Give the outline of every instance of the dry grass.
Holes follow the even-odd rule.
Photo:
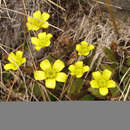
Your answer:
[[[108,60],[104,51],[104,47],[111,48],[111,44],[114,42],[117,43],[116,50],[113,52],[118,55],[119,59],[119,65],[116,71],[119,75],[126,61],[130,56],[130,15],[124,11],[118,10],[118,14],[114,12],[114,21],[116,24],[116,29],[111,18],[110,12],[104,11],[100,7],[100,3],[90,1],[78,0],[67,1],[63,0],[41,0],[40,2],[37,0],[23,0],[19,1],[15,0],[10,1],[8,0],[0,1],[0,44],[1,51],[0,74],[0,101],[41,101],[49,101],[72,100],[81,100],[81,98],[87,94],[92,95],[88,90],[88,85],[86,79],[90,80],[92,71],[101,70],[101,66],[105,64],[111,65],[113,62]],[[39,64],[42,60],[50,56],[54,59],[60,58],[68,65],[76,61],[77,57],[74,51],[75,44],[81,42],[79,41],[85,40],[95,45],[96,49],[95,53],[90,54],[88,58],[93,58],[89,67],[93,70],[89,72],[84,76],[84,87],[80,94],[75,98],[70,97],[67,93],[67,91],[71,86],[72,81],[68,81],[63,87],[57,87],[56,90],[50,90],[45,87],[43,82],[38,82],[33,79],[33,71],[37,69]],[[26,16],[32,15],[34,11],[38,9],[42,11],[47,11],[51,16],[49,23],[51,24],[50,28],[45,31],[52,33],[54,37],[52,43],[51,47],[44,49],[37,53],[36,52],[30,41],[30,37],[34,32],[28,33],[25,25],[26,21]],[[21,69],[16,72],[11,71],[8,73],[3,70],[3,65],[6,63],[8,54],[11,50],[14,52],[19,49],[23,50],[27,59],[26,65]],[[110,95],[104,100],[121,100],[125,101],[130,99],[130,76],[129,74],[130,70],[129,65],[124,74],[121,75],[120,81],[117,73],[114,78],[118,84],[118,88],[119,94],[114,97]],[[102,100],[97,97],[92,94],[95,100]],[[114,31],[118,30],[118,34]],[[125,80],[127,76],[129,80]],[[85,58],[82,59],[86,62]]]

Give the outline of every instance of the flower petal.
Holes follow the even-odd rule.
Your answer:
[[[36,10],[33,14],[33,17],[39,19],[41,19],[41,13],[39,9],[37,12]]]
[[[38,36],[39,39],[45,39],[46,35],[46,32],[41,32],[43,33],[39,33]]]
[[[49,27],[49,23],[47,22],[43,22],[42,27],[44,28],[48,28]]]
[[[36,44],[35,48],[38,52],[42,47],[41,46],[37,46]]]
[[[93,71],[92,75],[95,80],[100,80],[101,78],[102,77],[100,72],[98,71],[94,72]]]
[[[21,64],[25,63],[26,62],[26,58],[22,58],[22,60]]]
[[[76,74],[76,78],[81,78],[83,75],[83,73],[79,73],[81,74]]]
[[[46,79],[45,72],[41,71],[34,71],[34,76],[35,80],[42,80]]]
[[[56,80],[54,79],[49,79],[45,80],[45,86],[48,88],[54,89],[56,85]]]
[[[27,20],[30,24],[32,21],[34,21],[34,17],[33,19],[30,15],[29,17],[28,15]]]
[[[52,34],[48,33],[47,36],[48,39],[52,38],[54,36]]]
[[[40,66],[42,70],[46,71],[51,69],[51,65],[48,59],[43,60],[40,64]]]
[[[89,66],[84,66],[83,68],[83,72],[86,72],[90,70]]]
[[[94,49],[94,45],[89,45],[89,50],[93,50]]]
[[[106,69],[103,71],[103,75],[102,75],[105,80],[109,80],[112,74],[112,72],[110,70]]]
[[[83,52],[82,55],[86,56],[89,55],[89,51],[85,51],[87,52]]]
[[[99,88],[99,92],[102,96],[106,96],[108,93],[108,88]]]
[[[80,68],[83,67],[83,61],[77,61],[75,64],[76,68]]]
[[[64,62],[63,62],[60,60],[56,60],[53,65],[53,69],[57,72],[59,72],[65,67]]]
[[[65,73],[61,72],[59,72],[58,74],[57,72],[56,81],[61,82],[65,82],[67,78],[67,75]]]
[[[16,56],[22,58],[23,54],[23,52],[21,51],[17,51],[16,54]]]
[[[79,51],[81,50],[81,45],[79,44],[76,45],[76,50]]]
[[[87,47],[88,46],[88,42],[84,41],[82,41],[81,44],[81,46],[86,46]]]
[[[50,17],[50,14],[46,13],[48,12],[43,12],[45,13],[42,13],[42,19],[43,21],[47,21]]]
[[[72,72],[76,71],[75,70],[75,66],[73,65],[71,65],[67,68]]]
[[[38,38],[36,37],[31,37],[31,43],[35,45],[39,45],[40,42]]]
[[[115,88],[116,86],[116,82],[112,80],[108,80],[110,81],[107,81],[107,88]]]
[[[35,30],[35,31],[39,30],[39,27],[35,25],[33,25],[28,22],[27,24],[26,22],[26,25],[29,31],[31,30]]]
[[[7,70],[11,70],[12,69],[13,70],[17,70],[19,68],[14,64],[11,63],[4,65],[4,69]]]
[[[14,64],[15,63],[16,55],[12,52],[11,52],[8,57],[8,60],[12,63]]]
[[[99,88],[98,84],[96,80],[92,80],[91,82],[90,80],[90,84],[92,88]]]

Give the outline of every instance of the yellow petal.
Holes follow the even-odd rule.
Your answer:
[[[56,86],[56,80],[54,79],[49,79],[45,80],[45,86],[48,88],[54,89]]]
[[[90,84],[92,88],[99,88],[98,84],[96,80],[92,80],[91,82],[90,80]]]
[[[27,28],[29,31],[32,30],[32,27],[30,23],[26,23]]]
[[[33,14],[33,17],[39,19],[41,19],[41,13],[39,9],[37,12],[36,10]]]
[[[31,17],[29,16],[28,15],[27,20],[30,24],[33,20],[34,21],[35,20]]]
[[[67,68],[72,72],[76,71],[75,70],[75,66],[73,65],[71,65]]]
[[[107,81],[107,88],[115,88],[116,86],[116,85],[115,81],[111,80]]]
[[[31,37],[31,43],[35,45],[39,45],[40,42],[38,38],[36,37]]]
[[[21,51],[17,51],[16,54],[16,56],[22,58],[23,54],[23,52]]]
[[[52,42],[48,41],[45,43],[45,47],[48,47],[51,43]]]
[[[88,46],[88,42],[84,41],[82,41],[81,44],[81,46],[86,46],[87,47]]]
[[[21,64],[25,63],[26,62],[26,58],[22,58],[22,60]]]
[[[99,92],[102,96],[106,96],[108,93],[108,88],[99,88]]]
[[[38,38],[43,40],[44,39],[46,38],[46,32],[43,32],[38,34]]]
[[[14,70],[17,70],[19,68],[14,64],[9,63],[9,64],[4,65],[4,69],[7,70],[12,70],[10,69]]]
[[[61,72],[59,72],[58,74],[57,72],[56,81],[61,82],[65,82],[67,78],[67,75],[65,73]]]
[[[11,52],[8,57],[8,59],[11,63],[15,63],[16,55],[12,52]]]
[[[48,22],[44,22],[42,25],[43,28],[48,28],[49,27],[49,23]]]
[[[110,70],[106,69],[103,71],[103,77],[105,80],[109,80],[112,74],[112,72]]]
[[[63,62],[60,60],[56,60],[53,65],[53,69],[57,72],[59,72],[65,67],[64,62]]]
[[[45,72],[41,71],[34,71],[34,76],[35,80],[42,80],[46,79]]]
[[[28,22],[27,21],[26,25],[29,31],[31,30],[35,30],[35,31],[39,30],[39,27]]]
[[[49,39],[53,37],[53,35],[49,33],[48,35],[47,33],[47,38]]]
[[[79,51],[81,50],[81,45],[79,44],[76,45],[76,50]]]
[[[89,66],[84,66],[83,68],[83,72],[86,72],[90,70]]]
[[[46,59],[44,60],[40,63],[41,70],[42,69],[45,71],[47,71],[51,69],[51,65],[48,59]]]
[[[81,54],[85,56],[89,55],[89,51],[87,51],[83,53]]]
[[[83,73],[79,73],[81,74],[76,74],[76,78],[81,78],[83,75]]]
[[[41,46],[37,46],[36,44],[35,48],[38,52],[42,47]]]
[[[75,64],[76,68],[84,67],[83,66],[83,61],[77,61]]]
[[[98,71],[94,72],[93,71],[92,75],[95,80],[100,80],[102,77],[100,72]]]
[[[47,21],[50,17],[50,14],[49,14],[45,12],[43,13],[42,14],[42,19],[43,21]]]
[[[94,48],[94,46],[93,45],[89,45],[89,50],[93,50]]]

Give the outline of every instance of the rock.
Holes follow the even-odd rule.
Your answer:
[[[115,6],[117,6],[123,9],[124,10],[130,10],[130,0],[110,0],[111,4]],[[97,1],[106,2],[108,0],[94,0]]]

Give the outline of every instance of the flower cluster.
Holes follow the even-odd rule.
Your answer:
[[[45,80],[45,86],[48,88],[54,89],[56,86],[56,82],[61,82],[65,83],[68,77],[66,73],[62,72],[60,72],[64,69],[65,65],[64,62],[59,59],[54,62],[54,64],[51,64],[47,58],[40,63],[40,66],[41,70],[35,70],[34,73],[34,79],[37,80]],[[114,88],[116,87],[116,83],[112,80],[110,80],[112,73],[110,70],[106,69],[102,72],[102,73],[98,71],[92,73],[94,80],[91,81],[90,84],[92,88],[97,88],[99,89],[99,93],[103,96],[106,96],[108,93],[108,88]],[[33,17],[29,16],[28,16],[26,25],[28,30],[32,30],[36,31],[42,28],[47,28],[49,27],[49,23],[47,21],[50,17],[51,16],[47,13],[46,12],[42,13],[38,10],[33,13]],[[8,60],[11,62],[7,64],[4,67],[5,70],[17,70],[20,66],[26,62],[26,58],[23,57],[23,52],[21,51],[17,51],[15,55],[12,51],[9,55]],[[40,32],[42,33],[38,33],[38,37],[31,37],[31,43],[35,45],[35,49],[38,51],[42,48],[44,48],[50,46],[51,42],[50,39],[52,38],[52,34],[44,32]],[[78,61],[68,67],[68,71],[69,70],[71,75],[74,76],[76,76],[76,78],[81,78],[84,74],[84,73],[89,71],[90,70],[89,66],[85,65],[84,65],[83,61]],[[89,55],[90,51],[94,49],[95,48],[94,45],[90,44],[87,43],[89,42],[83,41],[79,44],[77,44],[75,49],[78,51],[78,55],[81,56],[85,56]]]
[[[51,43],[50,40],[52,38],[52,34],[48,33],[50,34],[46,34],[46,32],[43,32],[38,34],[38,38],[36,37],[31,37],[31,41],[33,45],[34,44],[35,45],[35,49],[38,51],[42,48],[48,47]]]
[[[90,84],[92,88],[99,88],[99,93],[104,96],[106,96],[108,93],[108,88],[115,88],[116,87],[116,83],[112,80],[110,80],[110,78],[112,74],[110,70],[106,69],[102,72],[104,73],[102,73],[98,71],[92,73],[92,75],[94,79],[94,80],[91,81]]]
[[[71,75],[73,76],[74,74],[77,78],[81,78],[85,72],[89,71],[90,67],[89,69],[89,66],[83,66],[83,61],[77,61],[74,65],[70,65],[68,69],[71,71]]]
[[[4,64],[4,69],[7,70],[17,70],[18,68],[19,67],[24,63],[26,62],[26,58],[22,58],[23,54],[23,52],[22,51],[18,51],[17,50],[16,55],[12,52],[9,54],[8,59],[10,62],[11,63],[9,63],[5,65]]]
[[[42,13],[38,10],[39,11],[35,11],[33,14],[33,17],[29,16],[27,17],[27,21],[26,25],[28,29],[28,30],[32,30],[36,31],[40,29],[41,28],[48,28],[49,26],[48,22],[47,21],[50,17],[51,16],[47,13],[46,12]]]
[[[35,80],[45,80],[45,84],[47,88],[49,88],[54,89],[56,85],[56,81],[61,82],[65,82],[67,78],[67,75],[63,72],[59,72],[65,67],[64,63],[60,60],[56,60],[52,66],[49,61],[46,59],[44,60],[40,63],[40,66],[42,70],[36,71],[34,72],[34,76]]]
[[[76,47],[77,52],[78,50],[78,55],[88,56],[86,55],[88,55],[90,51],[94,49],[94,46],[90,44],[89,46],[88,43],[89,42],[83,41],[82,40],[81,44],[77,44]]]

